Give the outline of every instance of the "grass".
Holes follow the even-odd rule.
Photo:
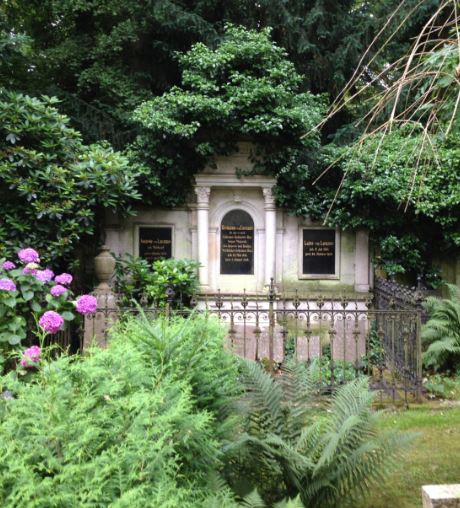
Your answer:
[[[363,502],[352,505],[357,508],[387,508],[391,506],[399,508],[421,508],[421,487],[427,484],[460,483],[460,402],[432,402],[412,407],[406,411],[396,411],[386,412],[382,417],[380,424],[382,428],[406,431],[417,434],[415,441],[399,465],[396,471]]]

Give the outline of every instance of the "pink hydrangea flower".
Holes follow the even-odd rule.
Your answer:
[[[64,323],[64,319],[61,315],[54,311],[46,311],[42,316],[39,321],[39,326],[45,331],[52,334],[57,333],[62,327]]]
[[[37,270],[34,275],[37,279],[44,283],[50,282],[53,279],[54,275],[53,271],[49,269],[46,269],[42,270]]]
[[[41,354],[41,350],[39,346],[32,346],[24,351],[23,354],[20,364],[24,367],[33,367],[34,365],[35,364],[39,362]]]
[[[28,263],[23,270],[23,273],[29,275],[35,275],[36,274],[39,267],[40,266],[36,263],[33,262],[29,263]]]
[[[76,309],[79,313],[84,315],[91,314],[95,313],[97,308],[97,300],[94,296],[90,295],[82,295],[77,299],[76,304]]]
[[[21,262],[26,263],[38,263],[40,260],[38,252],[31,248],[24,248],[26,249],[21,249],[18,254],[18,256]]]
[[[55,282],[58,284],[65,285],[63,286],[70,285],[73,279],[72,275],[71,275],[67,273],[63,273],[61,274],[56,276],[55,278]]]
[[[16,267],[14,263],[8,260],[6,261],[4,261],[2,265],[2,268],[7,271],[10,270],[14,269]]]
[[[53,297],[58,297],[66,293],[68,290],[67,288],[61,285],[56,285],[51,288],[50,293]]]
[[[7,278],[4,278],[0,279],[0,290],[5,291],[16,291],[16,284],[11,279]]]

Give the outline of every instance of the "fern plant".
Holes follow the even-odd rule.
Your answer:
[[[291,363],[277,379],[269,375],[255,362],[243,361],[244,380],[247,387],[244,433],[228,450],[227,478],[230,484],[238,492],[242,493],[256,487],[265,501],[270,505],[286,497],[291,498],[299,497],[305,507],[333,507],[341,504],[352,495],[365,494],[371,486],[381,480],[409,439],[398,434],[378,432],[376,425],[378,415],[371,407],[374,395],[369,391],[366,378],[359,378],[338,389],[331,401],[324,409],[319,402],[312,373],[304,364]]]
[[[422,340],[428,347],[423,356],[425,365],[432,367],[437,370],[449,367],[458,367],[460,363],[460,287],[453,285],[448,285],[449,298],[445,299],[440,299],[433,297],[429,297],[424,304],[430,315],[430,319],[424,326],[422,330]]]

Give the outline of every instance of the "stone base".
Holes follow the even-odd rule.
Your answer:
[[[460,508],[460,484],[451,484],[449,485],[427,485],[422,487],[422,496],[423,508]]]

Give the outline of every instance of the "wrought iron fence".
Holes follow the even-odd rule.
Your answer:
[[[209,319],[218,318],[227,329],[227,347],[240,356],[260,361],[270,370],[275,372],[291,358],[310,363],[320,385],[326,390],[332,390],[337,386],[363,374],[370,376],[372,387],[388,394],[394,402],[400,400],[407,404],[410,396],[420,397],[422,376],[420,331],[421,315],[419,308],[400,307],[376,308],[373,304],[373,294],[362,299],[339,297],[326,298],[321,296],[299,298],[297,292],[292,298],[285,298],[277,293],[273,282],[266,295],[225,295],[218,293],[196,300],[193,310],[174,307],[174,294],[169,292],[167,305],[161,308],[143,307],[143,312],[153,317],[161,313],[187,315],[192,312],[204,313]],[[84,326],[86,337],[98,336],[104,340],[111,324],[124,314],[138,312],[138,308],[123,308],[117,304],[121,301],[112,293],[101,298],[97,314],[89,318]]]
[[[376,278],[373,291],[374,297],[374,306],[382,310],[389,309],[404,309],[420,311],[423,319],[425,313],[423,303],[426,297],[434,293],[425,288],[422,284],[420,277],[416,287],[412,287],[395,282],[397,281],[380,278]]]

